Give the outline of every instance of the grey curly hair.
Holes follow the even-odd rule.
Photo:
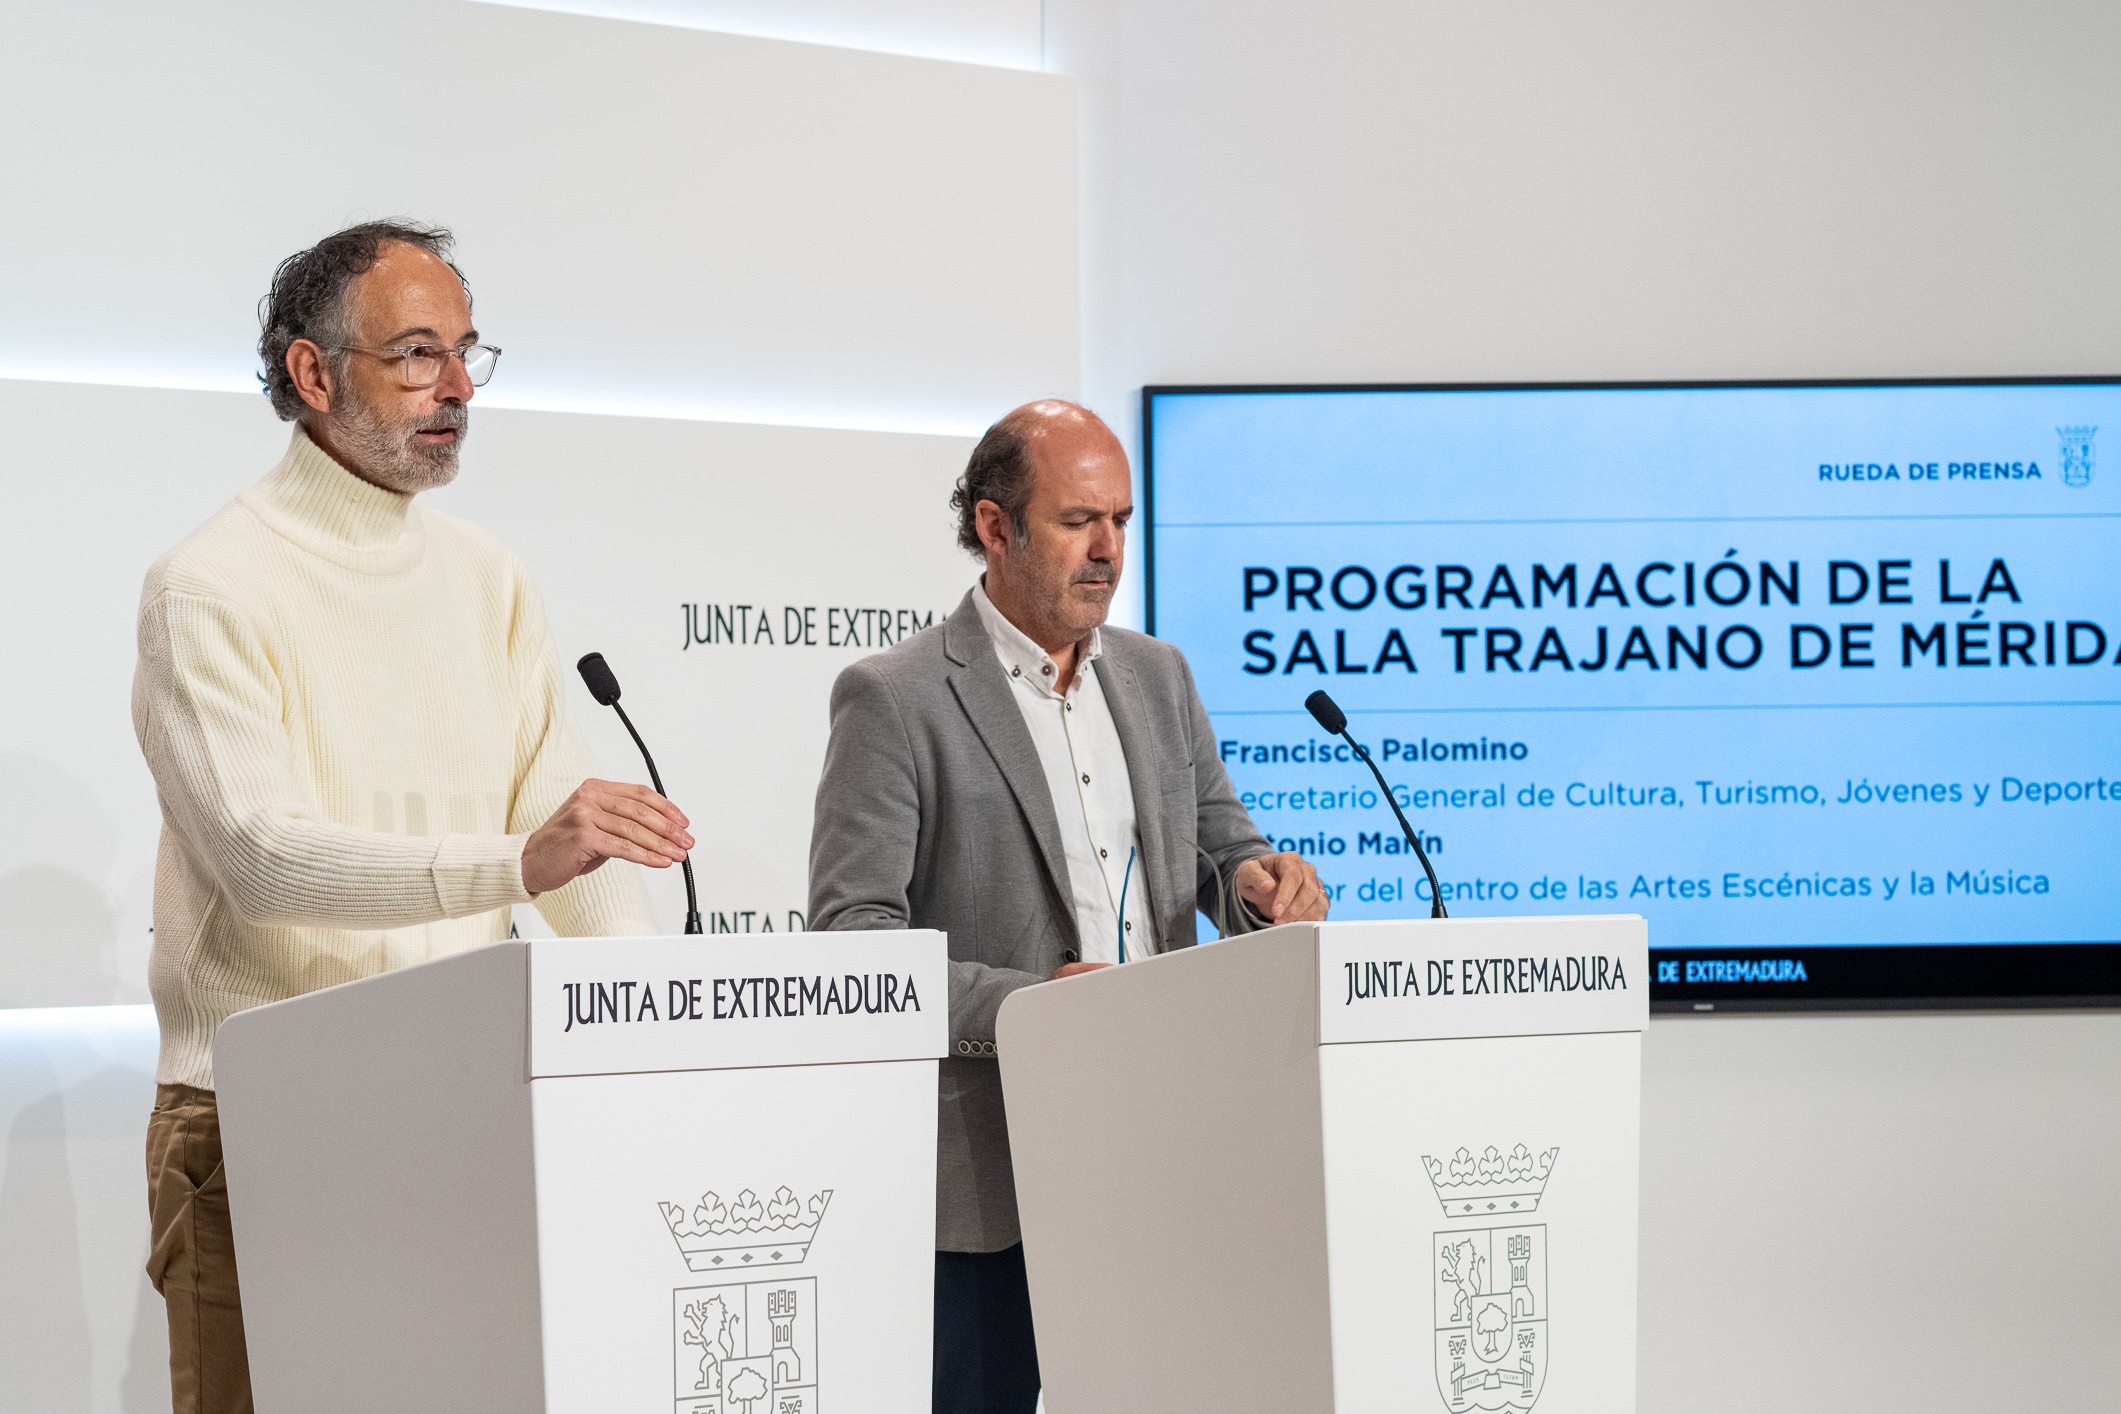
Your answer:
[[[469,283],[450,258],[455,238],[448,229],[407,219],[391,219],[361,223],[342,229],[279,263],[267,294],[259,303],[261,369],[258,378],[282,421],[298,421],[309,411],[287,370],[287,352],[294,340],[307,339],[325,349],[337,368],[343,369],[343,348],[353,336],[349,324],[348,295],[355,280],[375,266],[386,244],[401,243],[424,250],[443,261],[463,284],[467,303],[472,299]]]

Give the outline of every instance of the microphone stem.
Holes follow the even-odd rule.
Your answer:
[[[689,935],[703,933],[697,901],[694,877],[688,854],[680,861],[687,894],[687,916],[684,932]],[[623,708],[616,700],[611,705],[635,742],[647,766],[653,787],[659,795],[667,797],[651,754]]]
[[[1439,919],[1448,917],[1441,895],[1440,885],[1416,831],[1412,828],[1397,803],[1388,784],[1367,749],[1355,740],[1344,728],[1340,734],[1373,773],[1407,840],[1413,849],[1426,874],[1431,887],[1432,908],[1430,917]]]

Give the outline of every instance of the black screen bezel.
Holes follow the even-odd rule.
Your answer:
[[[1820,947],[1651,949],[1650,1009],[1658,1013],[1728,1013],[1917,1010],[2113,1009],[2121,1006],[2121,941],[2059,943],[1841,944]],[[1156,634],[1154,434],[1156,399],[1163,396],[1406,393],[1719,390],[2118,385],[2121,375],[1520,382],[1146,385],[1139,405],[1143,498],[1141,522],[1145,628]],[[1801,983],[1659,981],[1661,966],[1706,958],[1742,961],[1787,959],[1803,962],[1808,979]]]

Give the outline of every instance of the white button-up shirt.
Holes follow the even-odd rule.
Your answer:
[[[1083,962],[1121,962],[1121,897],[1124,888],[1125,961],[1153,955],[1150,911],[1130,780],[1123,748],[1094,666],[1101,655],[1101,634],[1095,629],[1079,651],[1076,677],[1065,695],[1057,689],[1058,669],[1051,657],[995,608],[982,583],[973,589],[973,599],[1037,750],[1058,819]]]

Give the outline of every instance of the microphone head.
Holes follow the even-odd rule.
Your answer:
[[[1305,702],[1306,708],[1322,728],[1331,734],[1339,735],[1345,732],[1347,724],[1345,715],[1329,695],[1323,690],[1312,692]]]
[[[577,663],[578,671],[595,701],[600,705],[610,706],[616,704],[620,697],[620,686],[601,653],[592,652],[583,656]]]

